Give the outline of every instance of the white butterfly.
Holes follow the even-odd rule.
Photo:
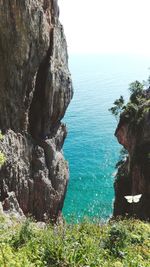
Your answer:
[[[128,203],[138,203],[140,201],[142,194],[137,194],[139,195],[136,195],[132,196],[134,195],[128,196],[124,196]]]

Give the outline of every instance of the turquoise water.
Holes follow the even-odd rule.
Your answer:
[[[63,213],[66,219],[74,218],[76,220],[81,220],[84,216],[97,217],[103,219],[107,219],[112,213],[112,206],[114,195],[113,185],[115,168],[115,164],[119,157],[120,146],[114,136],[114,133],[117,123],[114,117],[110,114],[108,110],[112,105],[115,99],[122,95],[127,99],[129,95],[128,88],[129,83],[135,80],[146,80],[149,74],[150,59],[141,57],[120,55],[75,55],[70,57],[70,70],[72,74],[74,89],[74,97],[66,113],[64,120],[68,128],[68,136],[65,142],[64,149],[65,158],[69,161],[70,171],[70,181],[63,211]]]

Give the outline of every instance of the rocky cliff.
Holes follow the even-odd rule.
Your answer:
[[[61,150],[66,136],[66,127],[61,121],[73,94],[72,84],[68,66],[67,46],[62,26],[59,21],[59,9],[56,0],[0,0],[0,108],[0,128],[4,134],[4,138],[0,145],[0,150],[4,152],[7,160],[0,170],[0,199],[4,210],[9,210],[12,205],[9,200],[16,197],[15,202],[25,215],[31,214],[38,220],[53,219],[55,220],[62,209],[68,181],[68,166],[64,158]]]
[[[135,216],[142,219],[150,220],[150,89],[144,90],[136,91],[131,95],[129,103],[124,107],[120,117],[120,121],[116,130],[115,134],[119,142],[128,152],[125,158],[120,162],[117,175],[116,174],[115,190],[114,216],[122,215]],[[128,203],[124,196],[131,195],[142,195],[137,203]]]

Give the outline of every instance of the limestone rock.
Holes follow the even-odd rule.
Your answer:
[[[12,214],[16,216],[16,215],[20,217],[24,215],[22,210],[21,209],[17,200],[14,192],[8,192],[8,197],[4,199],[3,204],[2,202],[3,209],[5,213]]]
[[[0,150],[3,151],[7,159],[6,163],[0,170],[0,201],[4,201],[8,198],[9,192],[15,192],[15,195],[21,209],[25,215],[31,214],[38,220],[44,220],[45,217],[55,220],[62,209],[68,181],[69,174],[67,165],[61,150],[67,133],[66,127],[61,121],[70,102],[73,95],[73,91],[71,77],[68,68],[68,63],[67,46],[62,26],[59,21],[59,9],[57,4],[57,0],[26,0],[18,1],[0,0],[0,96],[0,128],[5,135],[3,140],[0,145]]]
[[[122,215],[135,216],[138,218],[143,219],[150,220],[150,103],[149,101],[150,97],[149,90],[144,90],[142,101],[139,101],[139,104],[133,104],[137,107],[134,112],[128,109],[124,112],[122,114],[115,134],[119,142],[128,152],[128,156],[125,160],[121,165],[118,170],[115,183],[115,195],[114,212],[114,216]],[[138,203],[128,203],[124,197],[124,196],[129,195],[137,195],[142,193],[142,197]]]

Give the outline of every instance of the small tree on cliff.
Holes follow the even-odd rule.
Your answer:
[[[124,106],[124,101],[125,103],[123,96],[120,96],[120,98],[115,100],[113,104],[114,106],[109,109],[109,110],[116,118],[117,120],[123,110]]]
[[[141,97],[143,96],[144,84],[139,82],[140,81],[135,80],[137,81],[132,82],[129,86],[129,91],[131,92],[130,101],[133,103],[138,104]]]

